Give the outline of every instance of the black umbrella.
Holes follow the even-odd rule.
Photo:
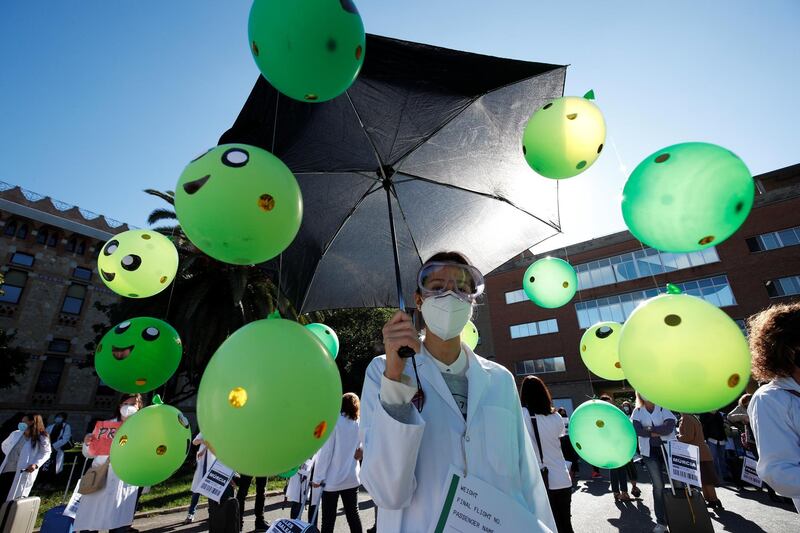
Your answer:
[[[222,136],[219,143],[244,143],[263,147],[282,159],[297,177],[304,199],[304,218],[298,236],[281,257],[280,286],[300,312],[349,307],[403,306],[403,286],[408,299],[416,285],[415,275],[423,260],[437,252],[454,249],[465,253],[485,274],[521,251],[559,232],[557,183],[537,175],[526,165],[521,148],[521,133],[533,110],[562,94],[566,67],[503,59],[381,37],[368,34],[363,70],[348,92],[328,102],[313,104],[298,102],[280,94],[261,76],[231,129]],[[385,273],[392,262],[397,276],[394,282]]]

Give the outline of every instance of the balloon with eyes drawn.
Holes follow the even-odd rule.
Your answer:
[[[333,359],[336,359],[340,346],[338,337],[334,330],[324,324],[318,323],[312,323],[304,326],[309,330],[321,341],[328,351]]]
[[[161,320],[148,317],[139,317],[127,320],[115,326],[103,336],[95,352],[95,368],[100,379],[108,386],[116,390],[127,393],[143,393],[151,391],[164,384],[178,368],[182,354],[181,340],[176,330],[169,324]]]
[[[561,259],[549,256],[538,260],[527,268],[523,280],[523,289],[529,299],[539,306],[545,308],[558,308],[569,302],[576,293],[577,285],[577,276],[575,271],[569,263]]]
[[[478,344],[480,340],[480,336],[477,328],[474,323],[470,320],[464,328],[461,333],[461,341],[465,343],[470,349],[474,351]]]
[[[241,144],[227,144],[213,148],[189,163],[178,181],[175,197],[176,213],[184,232],[196,247],[217,260],[236,265],[249,265],[264,262],[278,255],[291,244],[299,229],[302,219],[303,206],[300,188],[293,174],[279,158],[258,147]]]
[[[609,380],[623,380],[625,376],[619,361],[618,352],[621,324],[610,321],[605,321],[594,324],[585,331],[580,341],[580,355],[587,368],[596,375]]]
[[[118,294],[131,298],[147,298],[164,290],[175,277],[178,266],[178,253],[173,243],[166,237],[158,232],[147,230],[129,230],[115,236],[102,247],[97,260],[100,276],[107,287]]]

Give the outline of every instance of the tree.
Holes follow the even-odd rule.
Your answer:
[[[0,370],[0,389],[8,388],[19,384],[17,377],[26,371],[28,362],[28,355],[24,352],[16,348],[10,346],[14,336],[7,334],[5,330],[0,329]],[[0,273],[0,295],[3,294],[2,286],[4,282],[4,277]]]

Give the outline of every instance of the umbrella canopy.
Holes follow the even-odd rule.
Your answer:
[[[520,252],[559,232],[557,182],[537,176],[526,164],[521,149],[521,135],[528,118],[540,105],[563,94],[566,67],[490,57],[368,34],[363,70],[347,93],[324,103],[311,104],[288,99],[260,76],[236,122],[221,138],[219,143],[245,143],[261,147],[281,158],[297,177],[304,199],[304,219],[299,234],[280,259],[280,287],[300,312],[351,307],[398,306],[398,290],[390,270],[396,262],[407,302],[411,300],[420,263],[438,251],[455,250],[465,253],[482,272],[487,273]]]

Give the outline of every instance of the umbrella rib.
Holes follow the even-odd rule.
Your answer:
[[[367,189],[367,190],[355,204],[351,210],[349,211],[323,249],[319,260],[312,276],[309,282],[300,307],[300,312],[304,309],[310,289],[313,284],[319,269],[319,265],[332,245],[347,223],[369,194],[380,188],[376,186],[377,184]]]
[[[444,183],[406,172],[401,172],[402,175],[408,176],[416,180],[453,189],[506,203],[510,206],[534,218],[560,232],[561,232],[560,223],[560,219],[558,224],[554,222],[545,220],[538,216],[518,206],[506,198],[499,196],[469,189],[452,184]]]
[[[351,98],[348,89],[345,94],[364,134],[366,137],[372,148],[376,158],[380,172],[384,180],[387,178],[383,168],[384,164],[376,146],[373,140],[367,131],[360,115]]]
[[[421,255],[417,244],[415,239],[400,201],[394,188],[394,186],[391,187],[391,192],[395,199],[397,203],[401,216],[406,227],[417,256],[422,265],[423,260]]]

